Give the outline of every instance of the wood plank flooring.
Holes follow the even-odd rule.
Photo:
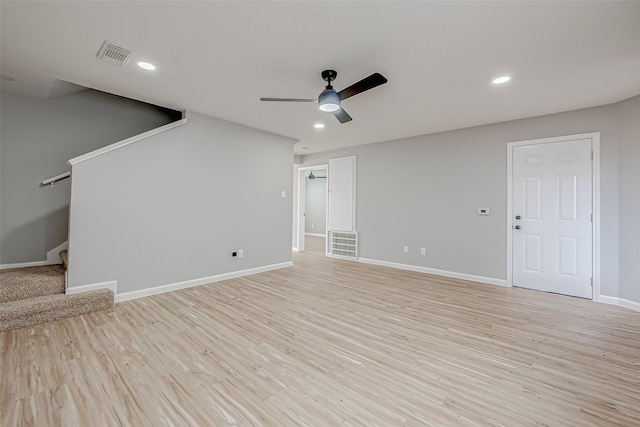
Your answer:
[[[326,258],[319,252],[294,253],[294,267],[116,304],[113,311],[90,314],[45,325],[0,334],[0,426],[370,426],[640,426],[640,313],[579,299],[519,289],[511,289]]]
[[[305,252],[317,253],[325,255],[326,251],[326,237],[312,236],[305,235]]]

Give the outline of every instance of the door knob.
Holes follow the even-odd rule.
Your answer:
[[[521,226],[520,225],[516,225],[514,228],[517,230],[520,230],[521,228]]]
[[[521,218],[521,216],[520,215],[516,215],[515,218],[516,220],[520,220]]]

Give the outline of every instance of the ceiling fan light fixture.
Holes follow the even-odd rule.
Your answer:
[[[340,107],[340,98],[336,91],[332,89],[327,88],[321,92],[318,98],[318,103],[320,111],[331,112],[337,111]]]

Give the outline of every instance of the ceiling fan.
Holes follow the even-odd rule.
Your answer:
[[[352,120],[351,116],[341,107],[341,101],[381,85],[387,83],[387,79],[379,73],[375,73],[338,92],[334,90],[331,84],[337,76],[336,70],[324,70],[321,74],[322,78],[328,83],[325,89],[320,94],[317,99],[283,98],[260,98],[261,101],[292,102],[317,102],[321,111],[332,112],[335,117],[343,124]]]
[[[312,170],[308,176],[308,179],[312,179],[310,180],[317,179],[325,179],[328,177],[324,176],[316,176],[312,173],[314,172]]]

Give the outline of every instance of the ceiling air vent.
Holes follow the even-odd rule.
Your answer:
[[[131,57],[133,53],[131,51],[116,45],[111,42],[105,41],[102,46],[97,56],[100,60],[101,59],[106,62],[116,64],[121,66],[125,66]]]

